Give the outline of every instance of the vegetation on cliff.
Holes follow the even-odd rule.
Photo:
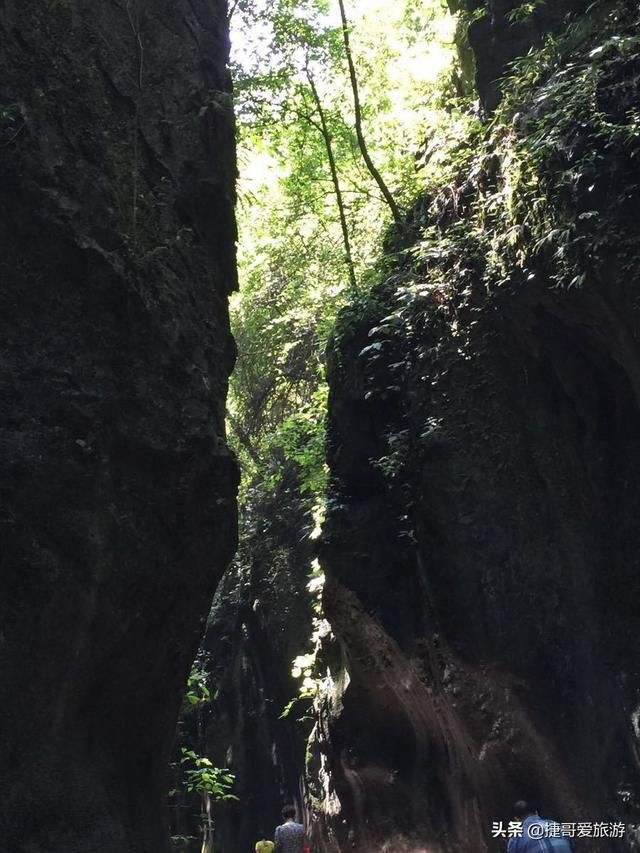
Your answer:
[[[362,158],[354,122],[351,82],[345,65],[341,26],[330,3],[280,3],[263,8],[257,22],[253,6],[237,26],[237,95],[240,130],[239,258],[242,287],[231,312],[240,356],[231,387],[230,426],[249,483],[260,468],[260,482],[275,485],[282,458],[292,459],[300,469],[303,491],[319,496],[324,488],[323,424],[326,396],[323,362],[323,347],[340,306],[366,293],[390,211]],[[452,25],[440,3],[426,0],[419,4],[401,3],[383,11],[383,5],[353,3],[347,11],[353,18],[352,46],[360,87],[363,133],[372,157],[400,205],[407,208],[420,189],[418,166],[430,122],[443,111],[442,76],[452,58]]]
[[[380,358],[394,336],[416,336],[406,352],[423,358],[429,340],[424,325],[444,317],[448,326],[455,326],[455,313],[465,299],[480,292],[489,298],[503,287],[531,287],[541,283],[560,288],[579,288],[588,280],[601,282],[611,275],[613,264],[628,275],[639,263],[636,235],[638,180],[634,166],[640,147],[640,114],[637,109],[639,48],[637,11],[629,4],[595,4],[590,16],[571,20],[561,34],[549,36],[543,46],[512,63],[503,85],[503,101],[488,121],[468,122],[465,136],[448,150],[436,169],[427,167],[424,192],[413,211],[415,239],[409,249],[402,253],[394,275],[373,290],[365,321],[368,326],[377,312],[381,322],[370,327],[369,361]],[[357,321],[358,306],[341,317],[338,339]],[[396,376],[407,366],[398,363]],[[383,319],[379,314],[393,308]]]

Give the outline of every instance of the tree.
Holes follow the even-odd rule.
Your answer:
[[[212,812],[213,801],[225,801],[238,799],[232,792],[234,777],[228,770],[216,767],[208,757],[200,754],[198,750],[203,749],[204,736],[203,727],[203,711],[211,704],[210,674],[206,665],[206,659],[201,652],[192,666],[183,700],[183,706],[179,727],[178,742],[184,744],[179,747],[179,759],[173,766],[177,772],[179,781],[176,788],[169,794],[178,797],[178,806],[181,805],[179,795],[196,795],[199,806],[199,819],[202,842],[201,853],[213,853],[213,842],[214,824]],[[186,837],[174,836],[174,843],[179,840],[188,841]],[[184,746],[185,741],[195,743],[195,746]]]
[[[200,796],[201,810],[202,853],[213,853],[214,825],[212,814],[212,803],[216,800],[220,801],[237,800],[236,796],[231,793],[234,777],[226,770],[215,767],[208,758],[198,755],[195,751],[183,748],[181,762],[185,767],[185,788],[190,793],[196,793]]]

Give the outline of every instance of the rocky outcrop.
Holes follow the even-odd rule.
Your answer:
[[[182,0],[154,4],[105,0],[6,0],[0,6],[0,442],[0,847],[19,853],[160,853],[168,848],[164,812],[166,769],[184,684],[215,586],[234,549],[236,466],[225,445],[224,414],[227,378],[234,360],[227,315],[227,293],[235,286],[233,201],[235,169],[227,60],[226,12],[223,3]]]
[[[425,259],[417,265],[407,254],[367,306],[344,312],[330,354],[329,456],[333,481],[321,560],[327,575],[323,607],[343,652],[332,667],[336,693],[320,706],[314,770],[326,783],[314,802],[317,847],[322,850],[499,851],[505,842],[491,838],[492,821],[508,821],[510,802],[523,796],[560,821],[638,821],[640,798],[637,709],[640,658],[634,638],[640,592],[637,566],[640,541],[635,517],[640,500],[639,403],[640,328],[635,290],[640,279],[636,126],[631,110],[638,87],[637,11],[621,3],[614,13],[583,21],[582,44],[570,43],[570,62],[546,54],[544,74],[527,78],[500,117],[505,132],[461,166],[460,182],[425,200],[414,255]],[[633,850],[631,840],[582,839],[581,851]],[[479,52],[478,67],[495,60]]]
[[[539,45],[550,33],[561,32],[572,16],[581,16],[590,5],[590,0],[532,0],[526,3],[519,0],[447,0],[451,12],[461,16],[458,38],[464,69],[473,79],[473,83],[485,109],[492,111],[499,104],[501,83],[511,61],[523,55],[532,47]],[[468,66],[475,66],[472,71]]]

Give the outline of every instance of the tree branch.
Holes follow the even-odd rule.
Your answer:
[[[378,185],[383,196],[392,213],[396,225],[401,228],[404,226],[403,216],[394,198],[382,176],[371,159],[363,132],[362,125],[362,113],[357,76],[351,50],[349,32],[349,24],[346,13],[344,0],[338,0],[340,10],[344,48],[348,67],[354,105],[355,127],[357,139],[361,154],[369,172]]]
[[[342,192],[334,154],[331,136],[322,103],[312,73],[307,65],[306,73],[320,122],[319,130],[322,136],[325,146],[339,214],[345,253],[345,258],[348,270],[350,285],[355,295],[358,290],[351,248],[349,232]]]

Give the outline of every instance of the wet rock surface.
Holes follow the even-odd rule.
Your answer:
[[[161,4],[52,0],[46,3],[6,2],[0,6],[0,542],[0,847],[17,852],[158,853],[168,848],[165,817],[166,771],[183,686],[215,586],[235,547],[236,466],[225,445],[224,412],[227,378],[235,358],[228,329],[227,294],[235,286],[233,205],[235,168],[224,4],[187,0]]]

